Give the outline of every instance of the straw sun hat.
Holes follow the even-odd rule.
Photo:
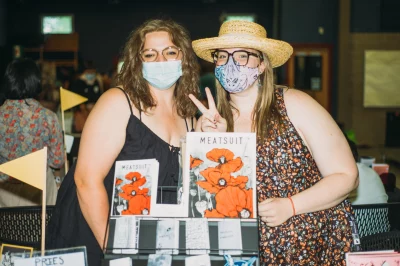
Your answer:
[[[290,57],[293,51],[292,46],[286,42],[273,39],[267,38],[267,33],[264,27],[256,23],[245,21],[234,20],[223,23],[221,26],[218,37],[201,39],[192,42],[193,49],[198,56],[203,59],[210,62],[214,62],[212,57],[211,52],[217,49],[230,48],[251,48],[260,51],[268,56],[269,59],[273,68],[283,65]]]

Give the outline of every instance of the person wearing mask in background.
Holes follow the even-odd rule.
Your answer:
[[[229,132],[256,132],[258,141],[257,146],[257,194],[258,200],[260,265],[345,265],[345,253],[357,248],[359,242],[352,232],[356,232],[354,215],[351,204],[346,200],[348,195],[358,184],[356,165],[346,140],[333,119],[317,102],[305,93],[273,84],[273,68],[283,65],[289,58],[293,50],[288,43],[268,38],[265,30],[261,25],[246,21],[229,21],[222,24],[218,37],[193,41],[193,49],[199,57],[215,64],[216,68],[218,107],[214,103],[210,91],[206,90],[209,103],[208,109],[192,95],[190,97],[204,115],[197,121],[196,131]]]
[[[400,190],[396,185],[396,176],[394,173],[388,172],[390,173],[384,173],[380,175],[380,177],[385,188],[386,193],[388,196],[388,202],[400,202]]]
[[[199,66],[191,45],[191,41],[185,28],[171,20],[149,20],[132,32],[126,43],[123,57],[124,63],[118,78],[119,87],[107,90],[99,99],[89,116],[82,133],[77,164],[70,169],[61,186],[55,209],[48,227],[47,248],[61,248],[79,246],[87,246],[89,266],[100,266],[102,258],[114,182],[114,174],[115,162],[121,160],[156,159],[159,163],[158,186],[177,187],[179,175],[179,153],[180,139],[189,131],[194,130],[195,122],[193,118],[197,110],[196,106],[188,99],[188,94],[198,95]],[[158,194],[157,201],[172,204],[177,202],[177,188]]]
[[[72,83],[70,90],[84,97],[88,98],[88,101],[80,105],[74,109],[73,128],[73,133],[81,133],[88,116],[92,109],[94,105],[97,101],[103,92],[103,88],[101,78],[97,75],[97,71],[92,61],[88,61],[84,63],[84,68],[82,73],[76,81]]]
[[[56,202],[57,188],[55,178],[53,174],[53,169],[59,169],[63,166],[65,162],[62,128],[55,113],[43,107],[36,99],[42,90],[40,70],[34,61],[30,59],[16,59],[9,64],[6,70],[4,77],[3,91],[6,99],[4,103],[0,108],[0,164],[13,160],[41,149],[47,147],[47,162],[48,166],[47,175],[47,182],[46,205],[52,205]],[[0,207],[41,205],[41,191],[18,180],[4,174],[0,173]]]
[[[388,196],[385,190],[383,183],[379,175],[373,169],[362,163],[358,163],[359,157],[357,147],[355,143],[346,137],[357,165],[358,170],[359,182],[359,186],[354,190],[350,193],[348,198],[353,205],[371,204],[386,203],[388,202]]]

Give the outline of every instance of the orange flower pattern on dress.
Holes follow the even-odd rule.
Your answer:
[[[272,265],[276,266],[291,265],[346,265],[345,258],[345,253],[357,248],[352,244],[352,229],[349,221],[355,222],[353,210],[350,203],[346,200],[336,206],[325,210],[297,215],[291,218],[281,225],[274,227],[269,227],[263,222],[259,223],[260,240],[259,244],[260,252],[260,265]],[[312,155],[288,117],[284,100],[284,88],[275,89],[275,95],[277,103],[275,112],[279,112],[282,121],[270,121],[271,127],[268,133],[268,137],[263,140],[258,140],[257,147],[257,192],[258,201],[261,202],[269,198],[278,198],[292,196],[309,188],[318,182],[323,178]]]
[[[118,194],[120,198],[125,199],[128,203],[127,209],[124,210],[120,213],[123,215],[148,215],[150,212],[150,204],[151,196],[148,195],[149,191],[149,188],[141,188],[147,181],[145,177],[138,172],[130,172],[125,175],[125,179],[133,182],[124,185],[120,188],[122,192]],[[121,184],[122,180],[117,178],[116,183]]]
[[[192,187],[193,194],[191,200],[192,216],[196,217],[194,213],[195,210],[203,216],[201,217],[214,218],[234,217],[239,218],[253,218],[253,189],[246,187],[249,180],[247,176],[241,175],[233,176],[232,174],[239,171],[244,165],[240,157],[235,158],[235,154],[228,149],[222,148],[215,148],[206,153],[206,158],[211,161],[219,163],[216,166],[207,168],[201,171],[191,171],[194,176],[194,183],[205,192],[198,192]],[[199,202],[207,203],[207,209],[199,208]],[[191,155],[191,169],[193,169],[192,164],[193,158]],[[193,200],[197,200],[196,204],[193,204]],[[199,180],[199,176],[204,178]],[[196,157],[202,163],[204,162]]]

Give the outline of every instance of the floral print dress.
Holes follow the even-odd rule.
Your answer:
[[[29,98],[22,100],[6,100],[0,107],[0,164],[8,162],[46,147],[48,148],[47,155],[47,162],[48,166],[54,168],[61,168],[65,161],[62,129],[56,114],[40,105],[35,99]],[[35,205],[41,204],[41,192],[38,190],[20,181],[0,172],[0,207],[22,206]],[[57,193],[57,189],[53,173],[49,167],[47,172],[47,204],[54,204]]]
[[[269,227],[260,220],[259,227],[260,236],[259,241],[261,265],[345,265],[345,253],[351,251],[353,238],[352,234],[356,232],[352,207],[346,199],[337,206],[321,211],[296,215],[278,227]],[[257,179],[258,203],[270,198],[276,198],[292,196],[303,191],[312,186],[323,178],[310,152],[291,122],[287,114],[283,96],[285,88],[278,88],[275,92],[278,108],[283,122],[283,134],[279,133],[278,123],[274,123],[266,139],[257,144]]]

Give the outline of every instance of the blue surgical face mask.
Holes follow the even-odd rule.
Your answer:
[[[85,79],[90,82],[94,81],[96,77],[96,74],[91,73],[89,74],[85,74]]]
[[[181,60],[175,60],[177,61],[154,62],[143,62],[142,71],[144,79],[146,79],[149,84],[156,88],[161,90],[165,90],[173,86],[182,74],[182,69]]]
[[[237,93],[243,91],[252,85],[258,79],[259,73],[258,67],[252,68],[245,66],[240,66],[236,65],[231,56],[228,61],[225,65],[215,67],[215,75],[218,80],[223,88],[227,91],[231,93]]]

